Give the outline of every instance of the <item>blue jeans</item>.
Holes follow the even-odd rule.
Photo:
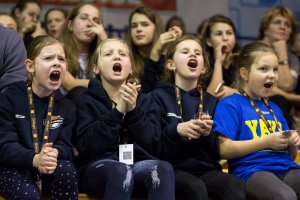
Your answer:
[[[88,166],[84,171],[82,176],[81,185],[82,190],[88,194],[101,197],[105,200],[117,199],[120,200],[130,200],[133,187],[140,187],[147,191],[149,200],[175,199],[175,188],[173,168],[168,162],[157,160],[146,160],[137,162],[130,166],[114,160],[97,160]]]

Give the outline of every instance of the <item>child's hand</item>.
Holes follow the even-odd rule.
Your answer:
[[[200,137],[201,136],[200,129],[201,123],[199,119],[193,119],[186,122],[179,123],[177,126],[177,131],[180,136],[189,138],[190,139],[196,139]],[[202,123],[203,125],[203,122]]]
[[[205,137],[209,135],[211,131],[213,123],[213,120],[212,120],[210,115],[209,114],[205,114],[201,116],[201,123],[202,121],[201,130],[202,135],[201,133],[201,135]]]
[[[151,51],[150,58],[155,61],[158,61],[161,55],[166,53],[162,51],[167,50],[166,46],[177,39],[178,38],[182,36],[182,31],[179,27],[175,26],[173,27],[171,27],[168,31],[161,34],[153,47]]]
[[[235,89],[227,86],[223,86],[221,91],[216,94],[216,98],[221,99],[227,96],[229,96],[233,94],[234,93],[235,93],[239,92]]]
[[[300,137],[297,131],[294,131],[290,133],[288,146],[295,147],[299,146],[300,144]]]
[[[127,83],[126,85],[122,85],[120,90],[121,94],[121,99],[123,99],[125,103],[126,101],[127,107],[126,112],[132,111],[136,106],[136,104],[138,93],[139,88],[140,90],[141,85],[136,85],[136,83]]]
[[[288,137],[281,131],[282,132],[278,132],[270,134],[265,137],[264,138],[267,144],[268,148],[270,148],[276,150],[282,150],[288,147],[289,141],[289,137]]]
[[[33,161],[33,166],[37,168],[38,168],[39,172],[45,174],[50,174],[54,172],[56,168],[57,164],[57,158],[58,152],[56,149],[52,148],[53,143],[46,143],[43,147],[40,153],[35,155]]]

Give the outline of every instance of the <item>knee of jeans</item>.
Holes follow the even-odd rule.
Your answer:
[[[118,164],[120,165],[116,165],[116,168],[114,172],[115,182],[116,183],[121,182],[119,181],[123,182],[123,190],[127,192],[128,191],[132,188],[133,184],[133,173],[131,167],[127,165],[121,164],[123,165]]]

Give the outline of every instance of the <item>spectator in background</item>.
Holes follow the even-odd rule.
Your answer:
[[[208,92],[220,99],[226,96],[228,96],[237,91],[232,86],[235,81],[236,68],[233,59],[233,55],[237,50],[236,35],[236,31],[235,26],[232,20],[225,16],[221,15],[214,15],[207,21],[206,28],[204,34],[202,38],[202,43],[208,53],[210,66],[211,66],[211,72],[208,77],[205,84]],[[224,83],[224,85],[217,92],[218,85]]]
[[[171,19],[170,17],[166,23],[165,31],[169,31],[172,27],[176,26],[180,28],[182,32],[182,34],[185,34],[186,30],[185,32],[185,24],[182,18],[178,16],[175,15],[171,17]]]
[[[69,97],[76,101],[81,94],[83,90],[88,87],[89,82],[86,69],[93,54],[96,49],[97,45],[102,41],[108,37],[104,29],[102,16],[100,11],[95,5],[88,3],[83,3],[74,7],[70,12],[65,26],[61,36],[61,40],[66,46],[66,54],[68,62],[68,71],[62,85],[63,85],[64,89],[69,92]]]
[[[180,28],[176,26],[171,28],[166,32],[163,33],[163,27],[161,19],[159,15],[153,10],[149,8],[145,7],[139,7],[132,12],[129,18],[129,22],[128,43],[131,50],[132,48],[134,59],[134,63],[137,69],[137,74],[135,75],[141,79],[142,89],[143,92],[147,92],[152,90],[156,81],[157,81],[157,76],[162,74],[163,70],[164,55],[166,50],[169,43],[175,40],[183,34]]]
[[[17,24],[15,20],[11,15],[4,13],[0,13],[0,26],[3,26],[11,29],[17,31]]]
[[[294,92],[297,84],[298,74],[300,66],[299,65],[299,61],[289,48],[289,44],[293,39],[295,35],[296,31],[296,21],[294,15],[292,11],[284,7],[278,6],[280,7],[273,7],[268,10],[264,14],[261,19],[259,31],[259,39],[274,49],[278,58],[279,70],[280,75],[278,79],[277,87],[287,92]],[[292,125],[292,117],[290,113],[292,105],[290,103],[284,96],[279,95],[275,95],[270,98],[281,108],[290,128]]]
[[[57,39],[60,38],[61,34],[66,22],[66,20],[68,16],[68,11],[62,8],[58,7],[53,7],[55,8],[51,8],[46,12],[45,17],[45,21],[48,34],[49,35]]]
[[[0,91],[3,91],[5,87],[6,87],[12,83],[18,81],[25,80],[27,73],[25,67],[26,54],[26,50],[22,41],[22,39],[18,33],[5,27],[0,26],[0,34],[2,39],[0,41]]]
[[[42,28],[41,23],[39,20],[41,11],[41,5],[39,1],[37,0],[20,0],[15,6],[12,10],[11,14],[17,22],[18,26],[18,31],[21,35],[24,41],[25,46],[27,49],[27,47],[33,38],[40,35],[46,35],[46,31]]]

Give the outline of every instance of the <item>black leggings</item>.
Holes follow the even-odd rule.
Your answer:
[[[238,178],[230,174],[219,171],[210,171],[200,176],[196,176],[190,173],[180,170],[175,170],[175,182],[176,196],[182,198],[186,200],[207,200],[208,196],[215,199],[230,200],[242,200],[246,199],[246,185]]]
[[[41,175],[42,183],[42,190],[43,195],[50,196],[52,200],[55,199],[76,200],[78,197],[77,173],[75,168],[71,162],[66,160],[58,160],[57,167],[53,174],[45,175]],[[40,195],[35,184],[35,178],[31,172],[30,174],[28,170],[18,168],[6,167],[0,167],[0,194],[8,200],[13,199],[36,200],[40,199]]]

